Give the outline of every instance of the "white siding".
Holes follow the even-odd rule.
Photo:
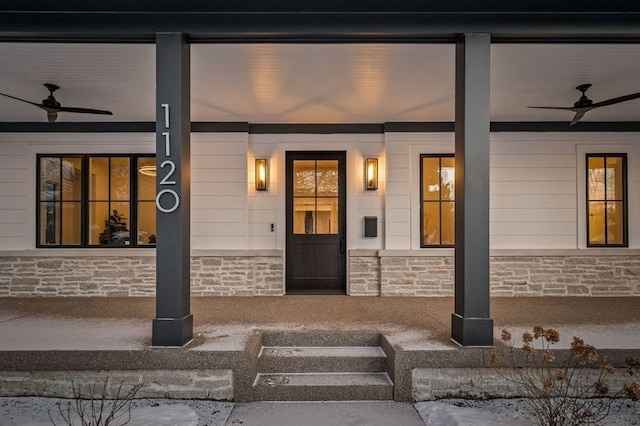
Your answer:
[[[382,135],[341,134],[331,135],[296,134],[277,135],[267,134],[255,134],[249,136],[248,175],[247,179],[248,201],[248,235],[249,247],[254,249],[285,248],[285,202],[285,151],[347,151],[347,249],[362,248],[379,249],[384,248],[384,197],[386,185],[384,144]],[[375,191],[365,191],[364,186],[364,162],[367,157],[379,157],[379,188]],[[254,191],[254,176],[255,158],[267,158],[269,162],[269,178],[268,191]],[[378,238],[364,238],[363,216],[378,216]],[[270,231],[273,223],[274,230]]]
[[[493,133],[491,137],[490,204],[490,221],[491,249],[572,249],[585,247],[584,171],[584,152],[627,152],[629,156],[629,247],[640,247],[640,174],[638,170],[637,135],[628,133]],[[386,249],[419,249],[420,218],[419,154],[454,153],[454,134],[414,133],[388,133],[386,139],[388,162],[387,178],[388,182],[386,208]]]
[[[386,147],[389,160],[387,173],[389,183],[387,191],[386,214],[387,219],[386,228],[386,249],[419,249],[420,245],[420,160],[420,154],[448,154],[453,153],[453,134],[449,133],[386,133]]]
[[[19,250],[35,248],[36,170],[36,154],[72,154],[139,153],[153,153],[155,149],[155,134],[116,134],[100,133],[96,134],[74,133],[0,133],[0,250]]]
[[[247,157],[248,137],[247,133],[192,133],[191,138],[191,238],[191,248],[196,249],[247,249],[247,208],[248,204],[247,183]]]
[[[586,247],[585,200],[585,153],[629,152],[629,216],[636,223],[639,215],[638,204],[637,161],[635,161],[636,136],[632,134],[614,133],[493,133],[491,137],[491,249],[571,249]],[[638,241],[637,226],[630,221],[630,247],[637,247]]]

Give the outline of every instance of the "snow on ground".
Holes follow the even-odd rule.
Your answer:
[[[84,319],[77,319],[54,317],[11,317],[1,316],[0,321],[0,350],[142,350],[150,343],[150,325],[140,321]]]
[[[127,426],[203,426],[224,425],[232,410],[234,404],[230,403],[210,401],[151,399],[137,400],[132,401],[131,420]],[[56,398],[27,397],[0,397],[0,426],[51,426],[52,422],[48,419],[50,412],[56,425],[66,425],[61,416],[58,409],[60,403],[64,413],[70,400]],[[115,424],[123,424],[119,422]]]
[[[426,425],[443,426],[531,426],[537,424],[536,419],[527,412],[522,399],[466,400],[462,399],[448,399],[444,400],[415,403],[415,406]],[[634,402],[627,400],[621,399],[613,402],[611,414],[597,425],[604,426],[629,426],[640,425],[640,402]]]
[[[590,324],[568,325],[545,325],[545,328],[552,328],[558,331],[560,335],[560,341],[552,346],[552,349],[569,349],[574,336],[581,338],[584,342],[593,346],[597,349],[635,349],[639,348],[640,340],[640,324],[636,323],[623,323],[613,326],[610,324]],[[511,333],[513,339],[516,346],[521,346],[521,337],[524,332],[532,332],[533,327],[506,327],[494,327],[494,336],[499,339],[503,328],[508,329]]]
[[[389,401],[314,402],[261,402],[238,404],[208,401],[153,399],[133,401],[129,426],[190,426],[255,425],[264,426],[303,425],[343,426],[350,425],[393,424],[404,425],[420,423],[431,426],[531,426],[536,424],[535,419],[526,412],[522,399],[469,400],[455,399],[414,403],[417,413],[407,409],[407,404]],[[0,426],[52,426],[47,413],[51,412],[56,424],[62,425],[57,404],[61,403],[64,409],[69,400],[54,398],[28,397],[0,397]],[[627,400],[616,400],[613,404],[612,414],[598,425],[604,426],[640,426],[640,403]]]

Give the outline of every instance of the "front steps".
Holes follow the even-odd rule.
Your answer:
[[[318,332],[290,333],[264,333],[262,345],[258,358],[257,373],[253,386],[253,399],[269,401],[377,400],[392,400],[394,390],[392,381],[387,373],[388,361],[387,356],[380,346],[380,336],[375,333],[339,333]]]

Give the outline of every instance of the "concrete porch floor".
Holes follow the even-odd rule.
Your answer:
[[[264,346],[294,347],[317,346],[369,346],[363,340],[377,342],[387,355],[387,371],[393,379],[393,400],[410,401],[413,397],[413,373],[417,369],[448,369],[454,371],[487,368],[490,348],[461,348],[450,340],[450,319],[453,308],[453,298],[362,298],[343,296],[286,296],[282,297],[226,298],[193,298],[191,311],[194,315],[194,340],[184,348],[151,348],[151,325],[155,309],[155,299],[149,298],[0,298],[0,374],[15,382],[36,372],[38,376],[54,381],[73,371],[114,372],[126,376],[141,371],[169,375],[180,382],[182,375],[170,374],[177,370],[233,372],[233,395],[226,393],[220,398],[247,401],[269,397],[257,393],[255,383],[260,349]],[[495,323],[495,336],[499,339],[501,327],[509,328],[515,337],[536,325],[556,328],[562,337],[556,349],[567,349],[573,336],[578,336],[606,353],[607,358],[622,366],[625,357],[640,354],[640,298],[493,298],[492,317]],[[45,385],[27,394],[42,395],[49,385]],[[6,393],[22,392],[19,383],[13,392]]]
[[[450,337],[450,318],[453,311],[453,298],[381,298],[334,296],[286,296],[282,297],[235,297],[191,298],[191,310],[194,316],[194,341],[189,347],[230,345],[244,334],[256,329],[319,330],[365,330],[395,334],[407,348],[428,350],[456,348]],[[155,298],[0,298],[0,351],[73,349],[80,350],[140,349],[150,346],[151,324],[155,310]],[[495,337],[499,338],[501,328],[506,327],[517,333],[537,325],[558,328],[562,339],[557,348],[565,348],[574,334],[600,349],[640,349],[640,297],[576,298],[548,297],[544,298],[491,298],[491,313],[495,327]]]

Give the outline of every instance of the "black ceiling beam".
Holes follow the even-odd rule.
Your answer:
[[[254,134],[286,134],[297,133],[320,134],[339,134],[349,133],[366,134],[392,132],[405,132],[430,133],[434,132],[449,133],[454,131],[454,122],[398,122],[376,123],[341,123],[297,124],[230,122],[191,122],[191,131],[195,133],[218,132],[242,132]],[[0,133],[65,133],[154,133],[156,122],[0,122]],[[640,122],[589,122],[582,121],[571,127],[567,121],[561,122],[491,122],[490,128],[491,132],[555,132],[559,133],[578,132],[640,132]]]
[[[640,1],[620,9],[583,5],[574,11],[559,1],[543,11],[539,6],[526,8],[495,1],[486,8],[484,2],[459,1],[438,3],[453,3],[451,7],[437,7],[428,1],[362,2],[315,2],[313,8],[302,0],[297,8],[292,1],[271,1],[197,2],[200,6],[169,7],[167,1],[153,5],[149,2],[103,2],[87,1],[66,1],[59,2],[19,1],[15,7],[0,5],[0,40],[123,41],[153,42],[157,32],[183,32],[194,41],[389,41],[454,40],[459,33],[477,32],[490,33],[494,40],[514,38],[519,40],[584,39],[640,40]],[[122,8],[115,8],[113,4],[120,4]]]

